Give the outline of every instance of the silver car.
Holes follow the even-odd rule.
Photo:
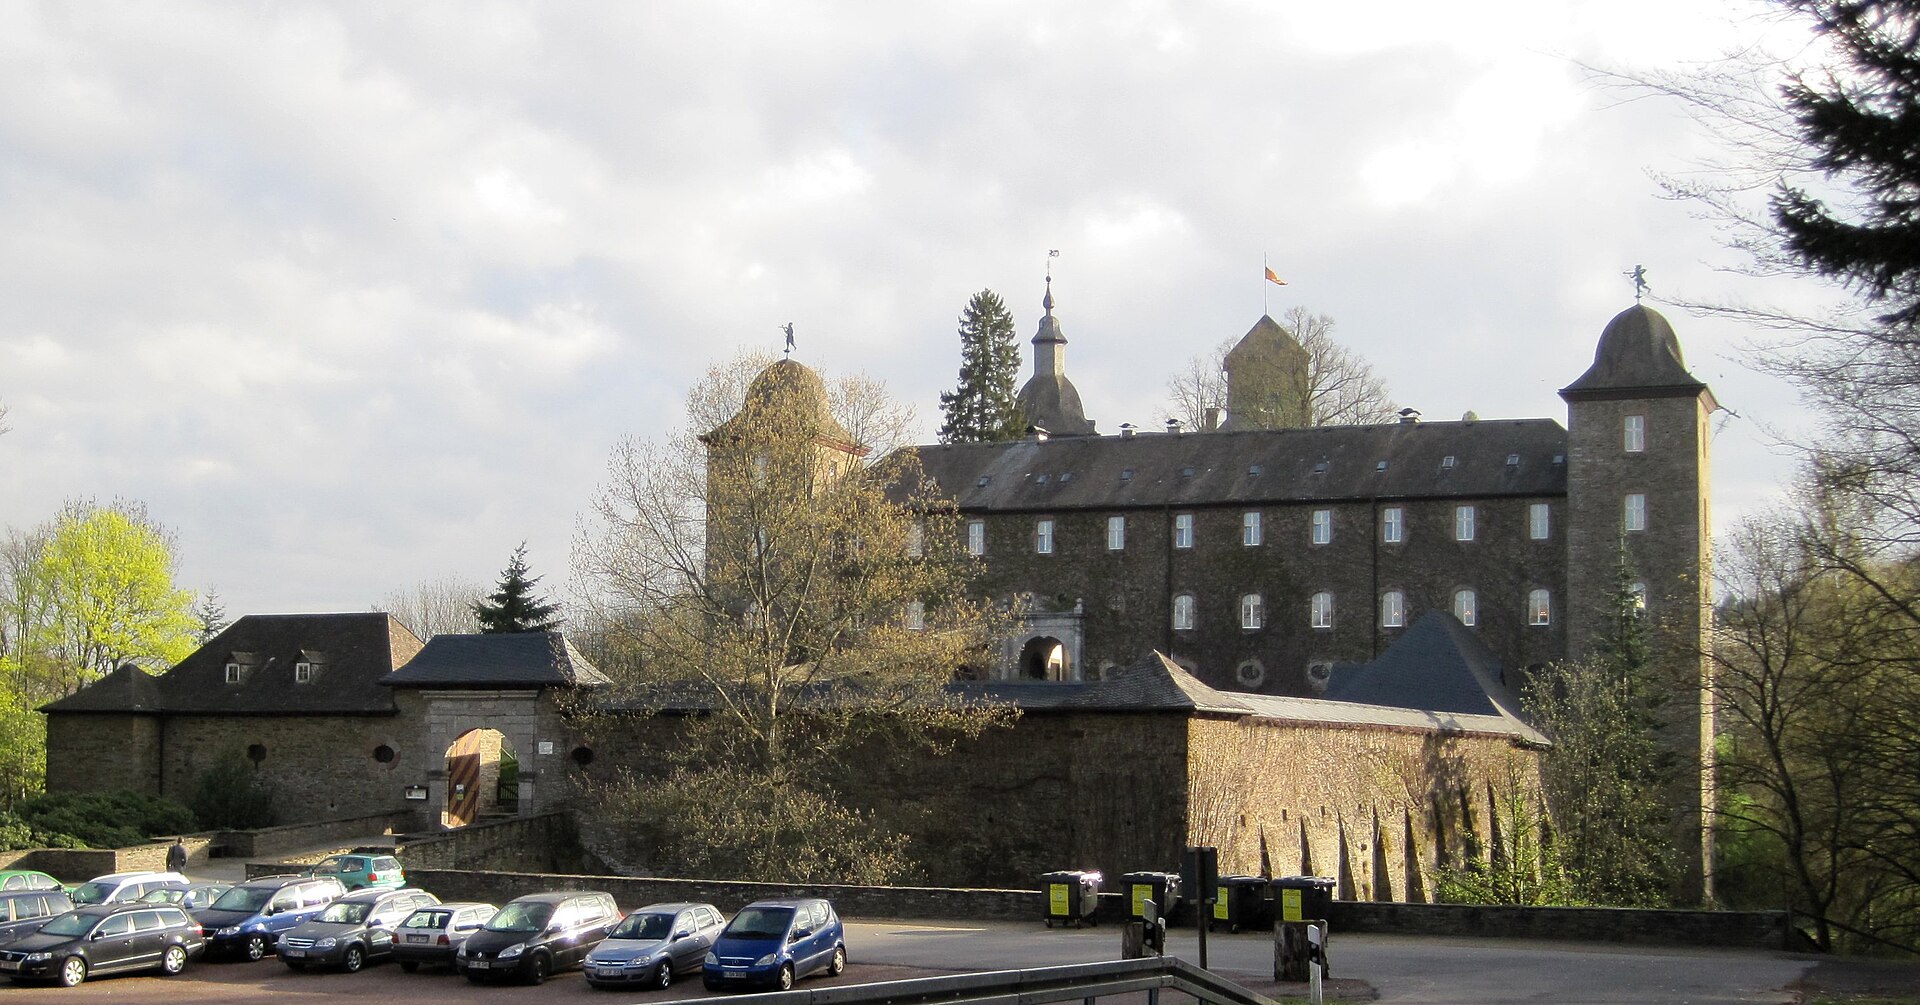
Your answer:
[[[595,987],[669,987],[677,976],[698,972],[714,940],[725,925],[725,919],[713,904],[663,903],[643,907],[627,915],[587,957],[582,967],[589,984]]]
[[[492,904],[472,902],[450,902],[421,907],[409,915],[394,928],[393,954],[404,971],[413,972],[422,964],[453,966],[456,953],[469,935],[483,926],[498,909]]]

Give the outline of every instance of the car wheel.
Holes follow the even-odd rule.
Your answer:
[[[828,966],[827,971],[830,976],[840,976],[845,970],[847,961],[844,946],[836,946],[832,957]]]
[[[180,974],[186,968],[188,960],[187,950],[181,945],[169,945],[163,953],[161,964],[162,972],[166,975],[171,976]]]
[[[267,956],[267,944],[265,938],[261,935],[255,934],[247,937],[244,944],[244,954],[250,961],[257,961]]]
[[[794,969],[792,963],[786,963],[781,966],[778,977],[778,989],[784,991],[791,990],[794,984]]]
[[[403,960],[399,965],[404,972],[413,973],[417,971],[420,965],[418,961],[412,960]]]
[[[71,956],[63,961],[57,976],[57,981],[60,986],[69,988],[77,986],[84,982],[88,972],[88,967],[85,960],[77,956]]]
[[[550,972],[550,964],[548,958],[543,954],[536,955],[529,961],[526,972],[526,983],[533,985],[539,985],[543,983]]]
[[[674,974],[671,960],[661,960],[653,976],[653,984],[660,989],[670,988],[673,982]]]
[[[342,965],[343,970],[349,973],[358,972],[364,965],[366,957],[365,950],[362,946],[356,944],[348,946],[343,956]]]

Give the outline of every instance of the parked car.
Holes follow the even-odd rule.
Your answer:
[[[791,988],[795,980],[820,969],[837,977],[846,966],[844,927],[830,903],[820,898],[758,901],[742,909],[726,926],[703,961],[703,984],[711,991],[750,987]]]
[[[33,870],[0,870],[0,892],[6,892],[28,890],[63,890],[63,886],[57,879],[46,873]]]
[[[396,925],[422,906],[439,903],[433,895],[412,887],[397,890],[367,889],[350,892],[329,904],[319,915],[281,934],[276,952],[290,969],[300,971],[311,965],[337,966],[348,972],[358,972],[369,960],[392,955]]]
[[[192,914],[208,934],[208,953],[233,951],[251,960],[261,959],[271,951],[279,935],[315,916],[346,891],[338,880],[332,877],[279,876],[253,880],[234,886],[207,908]]]
[[[404,871],[397,858],[389,854],[351,853],[330,856],[306,871],[306,875],[335,877],[349,890],[372,887],[397,889],[406,886]]]
[[[515,978],[538,985],[550,974],[578,965],[598,945],[621,916],[611,896],[603,892],[569,891],[532,894],[518,898],[503,906],[480,930],[470,935],[456,954],[456,966],[469,980],[477,983],[500,978]]]
[[[172,904],[192,913],[211,906],[215,900],[232,887],[231,883],[208,881],[191,883],[184,887],[169,886],[152,890],[140,898],[137,902]]]
[[[49,918],[72,911],[74,906],[66,894],[59,889],[0,892],[0,945],[12,942],[39,929]]]
[[[587,982],[594,987],[613,987],[645,985],[664,989],[670,987],[675,977],[700,971],[705,955],[726,923],[723,915],[711,904],[665,903],[647,906],[630,913],[611,930],[605,940],[588,954],[582,966]]]
[[[403,970],[413,973],[421,964],[454,965],[457,952],[468,936],[482,927],[498,911],[494,905],[474,902],[439,903],[417,909],[400,923],[395,930],[394,954]]]
[[[191,882],[183,875],[176,872],[141,871],[109,874],[97,877],[72,889],[68,894],[76,906],[129,902],[136,901],[156,889],[186,887]]]
[[[0,972],[18,981],[50,980],[68,988],[78,985],[90,975],[156,969],[169,976],[182,972],[190,959],[203,953],[206,944],[200,927],[183,911],[175,906],[119,903],[84,906],[50,920],[37,931],[0,949]]]

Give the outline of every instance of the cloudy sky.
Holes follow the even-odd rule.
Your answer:
[[[1723,0],[1324,4],[1187,2],[537,4],[0,3],[0,392],[14,430],[0,439],[0,527],[31,528],[74,497],[139,499],[180,537],[183,586],[218,590],[231,614],[365,609],[387,592],[447,574],[490,582],[522,539],[550,586],[566,583],[571,536],[618,438],[674,425],[687,386],[742,347],[774,350],[791,320],[802,360],[828,373],[864,369],[918,408],[929,437],[958,365],[954,318],[973,291],[998,290],[1031,335],[1049,248],[1071,374],[1102,431],[1155,420],[1168,374],[1270,312],[1302,304],[1336,319],[1341,340],[1375,362],[1396,398],[1433,418],[1565,415],[1555,391],[1587,367],[1600,328],[1633,298],[1623,271],[1644,263],[1657,297],[1707,301],[1754,294],[1695,207],[1662,199],[1648,172],[1684,170],[1715,142],[1673,105],[1596,86],[1580,64],[1686,71],[1763,30]],[[1668,307],[1693,369],[1733,411],[1716,424],[1715,515],[1720,524],[1765,504],[1792,469],[1773,437],[1805,427],[1790,389],[1742,365],[1753,332]],[[1263,256],[1291,285],[1262,283]]]

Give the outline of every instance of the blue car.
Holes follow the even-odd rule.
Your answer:
[[[844,927],[831,904],[820,898],[758,901],[742,909],[723,930],[704,959],[703,982],[708,991],[756,988],[790,989],[796,979],[820,970],[837,977],[846,967]]]
[[[206,932],[209,955],[232,953],[257,961],[274,951],[279,935],[315,917],[346,891],[340,881],[329,876],[320,878],[283,876],[248,881],[226,891],[211,906],[193,913],[193,918]]]

